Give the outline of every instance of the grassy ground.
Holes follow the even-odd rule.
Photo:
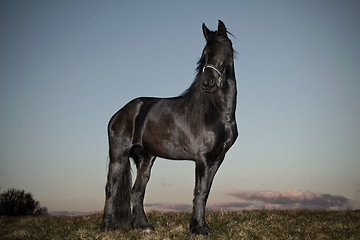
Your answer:
[[[183,212],[170,212],[164,213],[153,211],[148,213],[149,220],[157,230],[147,233],[132,229],[124,229],[111,232],[101,232],[100,227],[102,218],[102,214],[74,217],[51,216],[31,217],[10,217],[0,216],[0,239],[163,239],[267,239],[360,239],[360,211],[320,211],[298,210],[253,210],[249,211],[239,211],[235,212],[219,211],[211,211],[207,212],[206,217],[208,225],[211,229],[211,234],[207,237],[189,235],[189,222],[191,214],[189,211]]]

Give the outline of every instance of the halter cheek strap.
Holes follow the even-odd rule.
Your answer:
[[[220,75],[218,79],[217,84],[218,87],[222,87],[223,83],[222,81],[222,77],[223,73],[220,72],[215,66],[211,65],[207,65],[203,67],[204,68],[202,70],[203,74],[206,68],[210,68],[214,70]]]

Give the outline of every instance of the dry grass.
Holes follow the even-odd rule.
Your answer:
[[[101,213],[87,216],[71,217],[58,217],[52,216],[30,217],[0,217],[0,239],[114,239],[201,239],[313,239],[360,239],[360,211],[320,211],[298,210],[252,210],[250,211],[239,211],[235,212],[219,211],[211,211],[207,212],[206,217],[208,224],[211,229],[210,236],[206,237],[189,235],[189,223],[191,212],[170,212],[164,213],[153,211],[148,213],[149,221],[155,226],[156,230],[152,232],[148,233],[132,229],[124,229],[111,232],[100,232],[100,226],[102,218]]]

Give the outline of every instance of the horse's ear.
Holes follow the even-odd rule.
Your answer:
[[[208,40],[210,34],[210,30],[206,27],[204,23],[203,22],[202,27],[203,33],[206,40]]]
[[[218,34],[221,36],[227,36],[227,31],[224,23],[220,20],[218,20]]]

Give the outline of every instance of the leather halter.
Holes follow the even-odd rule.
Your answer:
[[[223,79],[222,75],[224,74],[220,72],[215,66],[211,65],[207,65],[203,67],[202,71],[204,74],[204,72],[206,68],[210,68],[216,71],[219,75],[219,77],[216,84],[218,88],[219,87],[222,87],[223,83],[222,81]]]

